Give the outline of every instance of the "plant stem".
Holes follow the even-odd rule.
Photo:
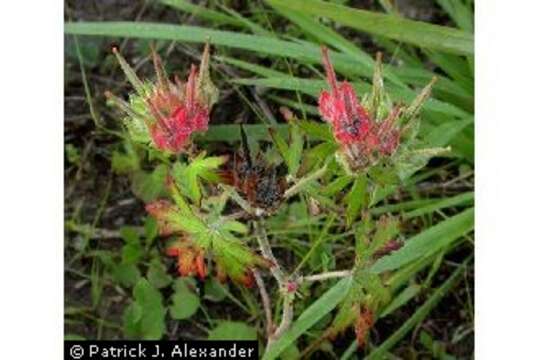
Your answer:
[[[310,182],[315,180],[323,176],[325,173],[327,169],[326,163],[323,167],[316,171],[298,180],[295,184],[285,191],[285,192],[283,196],[285,198],[289,198],[297,194],[304,187]]]
[[[293,318],[293,310],[294,292],[291,293],[287,291],[287,282],[286,277],[277,260],[273,254],[264,226],[263,221],[260,219],[254,223],[257,238],[262,255],[273,263],[270,269],[271,273],[276,280],[279,288],[284,293],[284,302],[281,322],[279,326],[268,338],[268,346],[279,338],[289,327]],[[261,296],[263,296],[262,291],[261,292]]]
[[[299,278],[297,282],[300,283],[306,281],[320,281],[329,279],[334,278],[340,278],[349,276],[353,275],[351,270],[344,270],[342,271],[336,271],[323,273],[314,275],[306,276]]]
[[[281,322],[279,326],[276,330],[268,339],[268,346],[275,341],[281,337],[284,332],[288,330],[292,322],[294,310],[293,304],[294,300],[294,293],[286,293],[284,297],[284,302],[283,307],[282,318]]]
[[[256,235],[262,255],[273,263],[270,268],[271,273],[278,283],[279,287],[282,288],[284,287],[286,283],[285,276],[280,266],[271,249],[266,232],[263,225],[262,220],[259,220],[254,223],[257,235]]]
[[[270,300],[264,282],[260,273],[256,268],[251,272],[253,272],[255,279],[261,295],[264,310],[266,319],[266,330],[268,338],[272,337],[273,331],[273,325]]]

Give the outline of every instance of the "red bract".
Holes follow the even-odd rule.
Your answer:
[[[185,88],[178,80],[173,84],[166,79],[161,81],[147,101],[151,113],[156,121],[151,124],[150,129],[150,133],[154,143],[158,149],[164,150],[176,153],[180,152],[184,147],[191,134],[196,131],[206,131],[208,128],[209,114],[209,110],[207,106],[198,100],[196,84],[198,77],[198,72],[196,67],[192,66],[191,71]],[[156,54],[155,61],[158,65],[160,61]]]
[[[331,90],[322,92],[319,98],[319,110],[324,119],[332,125],[335,138],[342,144],[348,144],[356,142],[363,141],[370,132],[373,125],[366,111],[360,104],[353,88],[349,83],[345,81],[340,84],[337,81],[335,72],[330,61],[327,48],[323,46],[322,50],[324,67],[326,72],[327,80]]]
[[[153,55],[154,65],[158,81],[151,83],[144,83],[138,78],[133,70],[115,48],[113,50],[125,74],[134,87],[138,94],[132,98],[142,100],[145,109],[134,107],[109,93],[106,95],[116,102],[129,116],[136,123],[138,118],[142,118],[148,134],[155,147],[160,150],[175,153],[181,152],[186,146],[193,132],[208,130],[209,115],[211,108],[217,100],[217,90],[212,83],[209,76],[209,49],[207,44],[205,48],[199,69],[193,64],[185,85],[176,77],[174,83],[168,79],[160,58],[154,50]]]
[[[319,98],[319,110],[323,118],[331,124],[334,137],[341,147],[340,151],[344,156],[351,170],[358,170],[373,164],[382,156],[390,156],[395,152],[399,144],[400,136],[400,131],[396,126],[396,120],[400,113],[400,108],[395,108],[385,120],[378,122],[371,118],[370,113],[360,103],[352,85],[345,81],[338,83],[335,72],[329,58],[328,49],[322,46],[322,58],[330,91],[323,90]]]

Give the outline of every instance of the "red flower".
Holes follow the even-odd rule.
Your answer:
[[[192,133],[196,131],[205,131],[208,129],[209,113],[209,108],[198,99],[196,85],[198,77],[198,72],[196,67],[192,66],[185,89],[179,81],[173,84],[167,80],[155,87],[153,94],[149,97],[147,101],[151,113],[156,121],[150,125],[150,134],[156,147],[159,149],[177,153],[183,149]]]
[[[217,101],[218,91],[212,83],[209,76],[209,50],[208,43],[205,48],[199,69],[193,64],[185,85],[176,77],[174,82],[170,81],[166,74],[160,58],[154,50],[153,59],[157,78],[157,82],[142,82],[115,47],[113,51],[128,79],[137,91],[137,95],[130,97],[131,105],[107,92],[106,95],[111,99],[127,113],[130,123],[136,124],[135,128],[139,131],[141,127],[145,128],[146,138],[151,141],[157,149],[175,153],[181,152],[186,146],[193,132],[208,130],[209,115],[213,104]],[[133,106],[134,103],[142,103],[144,107],[138,106]],[[139,125],[142,118],[143,124]]]
[[[391,156],[399,146],[401,131],[396,125],[396,120],[401,112],[401,108],[395,108],[386,119],[378,122],[371,118],[370,113],[360,103],[352,85],[345,81],[338,83],[335,72],[329,58],[328,49],[322,46],[322,58],[330,91],[322,90],[319,99],[319,111],[323,118],[331,124],[334,137],[340,146],[340,151],[345,157],[348,167],[354,171],[363,169],[377,162],[381,156]]]
[[[330,92],[325,90],[321,94],[319,98],[319,110],[324,119],[332,125],[335,138],[342,144],[348,144],[356,142],[363,141],[370,132],[373,126],[373,123],[364,107],[359,103],[357,96],[353,88],[349,83],[345,81],[339,84],[336,79],[336,75],[330,61],[327,47],[322,47],[323,61],[326,73],[328,83],[331,89]]]

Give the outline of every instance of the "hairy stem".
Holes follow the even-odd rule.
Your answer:
[[[257,235],[256,237],[258,241],[261,252],[264,257],[272,262],[270,269],[271,273],[278,283],[279,287],[282,288],[285,286],[286,281],[285,276],[280,266],[271,249],[265,229],[261,219],[254,223]]]
[[[287,293],[284,297],[283,309],[281,322],[279,326],[273,334],[269,337],[268,342],[268,346],[282,336],[284,332],[288,330],[292,322],[294,310],[293,304],[294,300],[294,293]]]
[[[337,271],[329,272],[302,277],[298,279],[298,283],[301,283],[307,281],[320,281],[329,279],[334,278],[340,278],[349,276],[353,275],[351,270],[344,270],[342,271]]]
[[[271,309],[270,299],[265,286],[264,282],[260,273],[256,268],[251,272],[253,272],[255,279],[261,295],[264,310],[266,319],[266,331],[269,338],[273,335],[273,325]]]

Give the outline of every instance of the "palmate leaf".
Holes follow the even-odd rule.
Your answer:
[[[163,200],[147,205],[147,209],[157,220],[162,232],[171,235],[177,235],[192,242],[198,248],[205,252],[210,253],[222,272],[235,281],[246,283],[250,282],[250,271],[256,267],[266,267],[270,265],[268,261],[257,255],[231,233],[234,232],[243,234],[248,231],[247,227],[238,221],[228,219],[218,216],[203,213],[187,202],[174,181],[170,181],[168,187],[175,202],[176,206],[165,200]],[[223,159],[213,158],[207,158],[211,160],[206,162],[206,167],[199,164],[199,167],[208,169],[219,166]]]
[[[201,201],[202,195],[201,191],[200,178],[203,178],[207,180],[217,180],[218,178],[216,171],[219,167],[227,161],[227,157],[223,156],[211,157],[204,157],[205,153],[202,153],[186,165],[177,161],[173,166],[172,174],[177,183],[178,183],[183,194],[187,196],[197,204],[199,205]]]

